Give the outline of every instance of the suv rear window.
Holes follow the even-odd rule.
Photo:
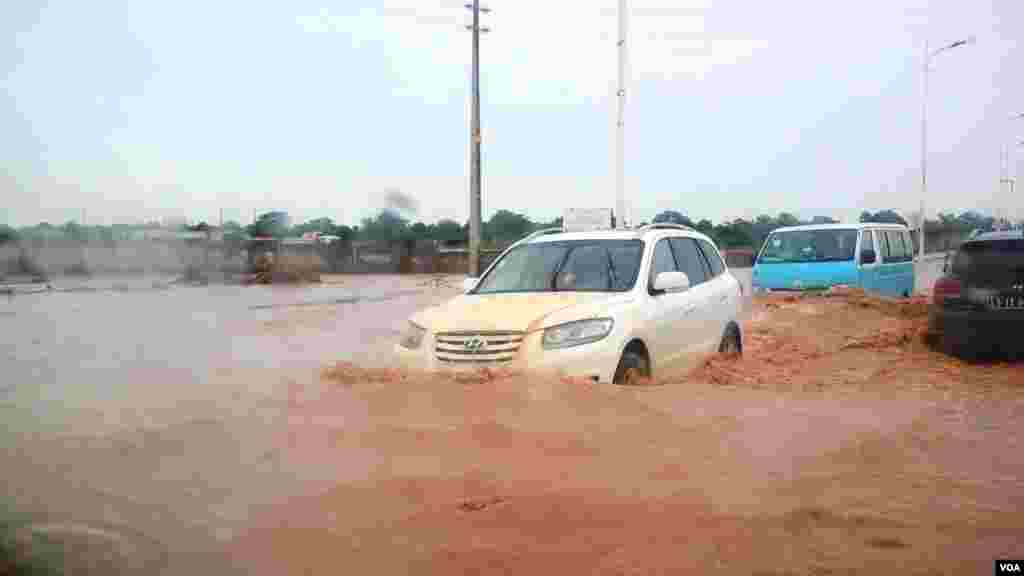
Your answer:
[[[978,242],[968,242],[957,251],[951,266],[953,274],[967,278],[974,284],[987,286],[1008,285],[1018,282],[1024,282],[1024,239],[1006,239]]]

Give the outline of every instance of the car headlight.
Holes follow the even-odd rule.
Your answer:
[[[400,340],[400,345],[405,348],[412,350],[418,349],[422,343],[424,337],[426,333],[425,329],[411,322],[409,322]]]
[[[565,348],[595,342],[605,338],[611,331],[614,324],[613,320],[609,318],[601,319],[584,320],[567,323],[545,329],[542,340],[543,348],[548,349]]]

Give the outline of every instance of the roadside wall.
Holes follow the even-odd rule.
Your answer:
[[[0,277],[13,274],[21,273],[20,258],[20,251],[17,245],[13,242],[0,244]]]
[[[123,240],[107,242],[83,242],[67,239],[35,239],[28,242],[0,244],[0,275],[31,273],[32,267],[49,276],[88,272],[94,274],[147,273],[177,274],[196,267],[214,268],[224,270],[244,269],[246,257],[252,257],[240,246],[194,239]],[[376,274],[467,274],[469,269],[469,252],[463,248],[441,250],[431,241],[338,241],[328,244],[291,245],[282,243],[281,250],[289,252],[314,252],[321,257],[323,273]],[[753,250],[748,247],[722,250],[729,268],[752,267]],[[500,249],[481,250],[481,267],[485,270],[500,253]]]
[[[10,273],[25,272],[24,266],[12,267],[11,260],[17,261],[19,252],[23,259],[22,264],[27,264],[48,276],[88,273],[93,274],[146,273],[180,273],[191,267],[213,267],[221,269],[236,264],[237,257],[231,255],[224,245],[192,240],[125,240],[106,242],[85,242],[63,239],[25,241],[13,249],[5,245],[0,253],[0,269],[11,269]]]

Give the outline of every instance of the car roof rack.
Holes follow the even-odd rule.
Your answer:
[[[691,231],[696,231],[696,229],[690,226],[680,224],[663,222],[664,223],[653,223],[644,225],[637,228],[636,230],[641,231],[663,229],[671,229]]]

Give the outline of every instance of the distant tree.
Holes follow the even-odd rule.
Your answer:
[[[361,235],[367,239],[380,241],[389,240],[396,240],[408,237],[408,221],[400,216],[395,210],[385,209],[379,212],[375,217],[363,219],[361,229]]]
[[[766,215],[760,215],[754,221],[750,223],[749,228],[750,245],[754,246],[755,250],[760,248],[760,247],[770,233],[781,226],[776,218]],[[746,231],[747,229],[745,224],[739,224],[734,221],[734,225],[738,225]]]
[[[86,240],[86,232],[81,225],[74,221],[67,221],[61,228],[65,236],[72,239],[82,241]]]
[[[442,219],[433,226],[433,239],[440,241],[450,242],[467,241],[467,236],[462,226],[456,221],[449,219]]]
[[[336,226],[331,218],[323,217],[307,221],[307,222],[297,225],[292,228],[292,235],[301,236],[309,232],[317,232],[323,234],[333,234]]]
[[[797,226],[801,224],[800,220],[794,215],[787,212],[783,212],[778,215],[776,222],[777,226],[780,227]]]
[[[696,225],[696,229],[702,233],[708,235],[712,235],[714,232],[714,225],[710,220],[706,219],[701,219]]]
[[[835,224],[840,222],[830,217],[824,216],[816,216],[811,219],[810,224]]]
[[[867,211],[862,212],[860,219],[861,223],[886,223],[907,225],[907,221],[895,211],[890,209],[886,209],[872,214],[871,212]]]
[[[332,234],[338,237],[343,240],[350,240],[356,237],[357,227],[350,227],[346,225],[337,225],[332,229]]]
[[[431,227],[422,222],[416,222],[409,228],[410,232],[414,239],[419,240],[431,238],[432,232]]]
[[[289,216],[286,212],[280,211],[271,211],[259,215],[254,222],[247,227],[247,232],[253,236],[268,236],[278,238],[285,236],[290,228],[291,221]]]
[[[489,219],[488,224],[489,239],[500,242],[503,241],[514,241],[519,239],[528,234],[534,227],[533,222],[525,215],[507,210],[499,210]]]
[[[19,235],[17,231],[11,227],[6,225],[0,225],[0,244],[11,242],[15,241],[19,239]]]

